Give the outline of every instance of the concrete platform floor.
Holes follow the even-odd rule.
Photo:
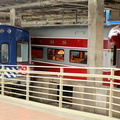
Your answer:
[[[0,101],[0,120],[71,120],[66,118],[67,117],[63,117],[55,115],[54,115],[47,113],[40,111],[42,112],[34,110],[33,110],[26,108],[15,105],[9,103],[3,102],[5,101]]]
[[[92,117],[93,116],[86,117],[81,115],[73,114],[73,112],[69,113],[68,113],[64,111],[66,109],[61,109],[61,111],[57,111],[54,107],[52,109],[45,105],[40,104],[32,102],[27,101],[25,100],[21,100],[14,98],[4,96],[0,96],[0,120],[105,120],[103,119],[108,120],[112,120],[108,118],[110,117],[107,118],[109,119],[106,119],[106,117],[102,119],[100,117],[96,118]]]

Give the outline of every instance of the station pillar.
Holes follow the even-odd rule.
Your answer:
[[[104,0],[88,0],[88,60],[87,58],[88,67],[103,67],[103,50],[104,34],[103,36],[104,30]],[[85,101],[87,102],[83,103],[91,106],[104,107],[106,108],[106,104],[102,104],[96,101],[98,101],[106,101],[106,98],[102,97],[101,97],[98,95],[97,94],[108,94],[101,90],[100,90],[88,88],[86,89],[85,87],[85,92],[90,92],[91,94],[95,94],[97,95],[85,95],[84,98],[86,99],[90,99],[94,100],[97,102]],[[88,78],[88,83],[87,81],[86,86],[96,87],[95,86],[103,87],[101,81],[101,85],[100,83],[93,82],[89,82],[89,80],[98,81],[96,80],[102,81],[102,79],[94,78]],[[93,108],[89,108],[85,107],[85,111],[95,113],[106,114],[106,111],[98,111],[97,109]],[[97,70],[89,69],[88,72],[90,74],[102,74],[102,70]]]
[[[88,66],[91,67],[102,67],[103,65],[103,42],[104,36],[103,38],[104,28],[104,24],[103,26],[104,18],[104,0],[89,0],[88,3]]]

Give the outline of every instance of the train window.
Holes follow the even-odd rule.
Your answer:
[[[17,44],[17,62],[23,62],[28,61],[28,41],[18,41]]]
[[[116,46],[114,44],[111,48],[111,66],[117,65],[116,64]]]
[[[64,61],[64,50],[62,49],[48,49],[48,59],[51,60]]]
[[[70,50],[70,62],[76,63],[87,64],[87,51],[80,51],[74,50]]]
[[[42,59],[43,57],[43,48],[39,47],[32,47],[32,58],[38,58]]]
[[[7,43],[3,43],[1,46],[1,62],[3,63],[7,63],[9,59],[9,54],[8,52],[9,50],[8,51],[9,47]]]

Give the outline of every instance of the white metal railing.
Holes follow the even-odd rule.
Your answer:
[[[120,118],[120,79],[119,72],[120,74],[120,69],[114,68],[105,68],[83,67],[66,67],[44,66],[27,66],[27,70],[26,71],[16,70],[11,70],[5,68],[8,67],[15,67],[19,68],[21,66],[13,66],[15,65],[9,66],[5,66],[3,64],[0,70],[1,76],[1,95],[5,95],[13,97],[15,97],[32,101],[40,102],[60,107],[60,108],[64,107],[81,111],[89,112],[97,114],[106,115],[106,116]],[[11,78],[6,76],[7,73],[11,74],[15,73],[16,77]]]

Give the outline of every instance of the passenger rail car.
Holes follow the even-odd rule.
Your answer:
[[[1,50],[0,55],[0,63],[1,65],[5,65],[7,70],[17,70],[18,68],[14,66],[11,65],[25,64],[29,64],[30,60],[29,62],[29,48],[30,44],[29,33],[27,31],[20,28],[14,27],[15,26],[4,25],[0,25],[0,52]],[[10,72],[6,72],[5,75],[5,77],[10,78],[15,77],[16,75],[12,73],[12,75]]]
[[[87,66],[88,44],[87,46],[88,40],[88,35],[87,30],[88,32],[88,26],[86,25],[70,25],[68,26],[58,26],[38,27],[31,27],[27,29],[30,32],[32,37],[31,41],[32,57],[32,61],[34,65],[53,66]],[[109,41],[108,37],[109,31],[115,26],[104,26],[104,39],[103,58],[103,67],[112,67],[116,65],[116,67],[120,67],[118,64],[119,61],[116,53],[119,48],[117,48],[115,44],[119,44],[117,41],[114,45],[109,44],[113,42]],[[80,71],[76,70],[71,70],[71,72],[80,73],[78,72],[84,73],[88,72],[84,69]],[[104,74],[108,74],[110,73],[106,73]]]

